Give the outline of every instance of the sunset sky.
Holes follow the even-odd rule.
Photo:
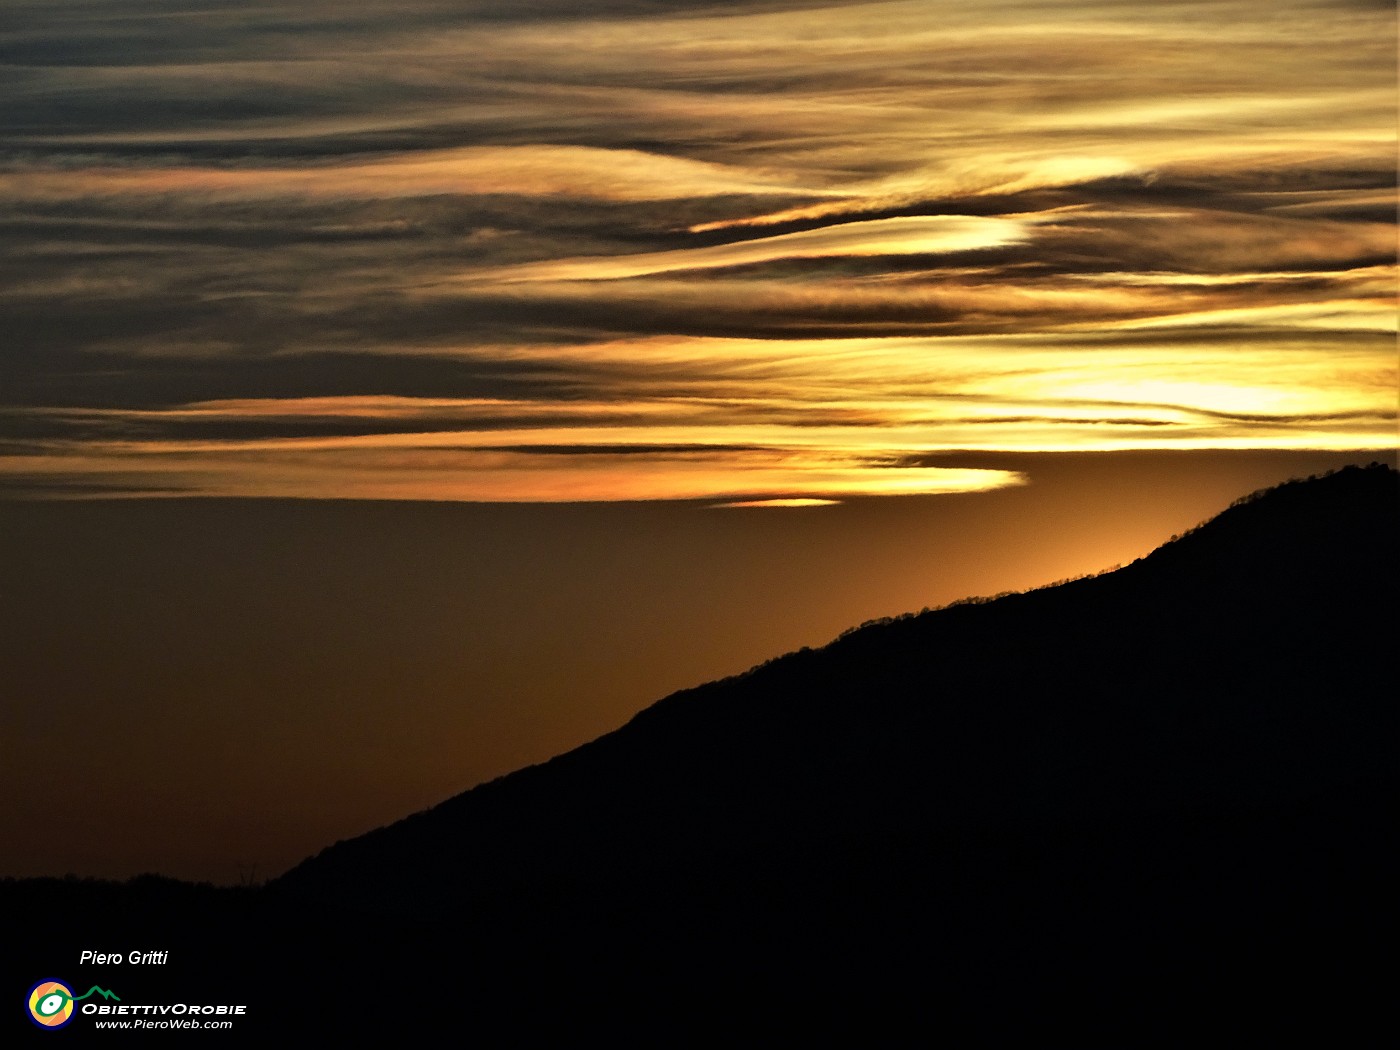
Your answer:
[[[0,612],[14,688],[0,721],[4,792],[28,800],[0,831],[0,841],[26,842],[0,874],[160,871],[230,882],[243,862],[274,872],[330,842],[602,733],[654,698],[878,616],[1093,570],[1137,556],[1253,488],[1396,448],[1396,12],[1390,0],[749,2],[502,0],[216,3],[181,0],[11,0],[0,28]]]

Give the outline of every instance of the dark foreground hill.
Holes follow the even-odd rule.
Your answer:
[[[1286,960],[1292,977],[1319,963],[1309,952],[1363,953],[1377,925],[1378,847],[1396,807],[1395,607],[1400,493],[1395,472],[1377,466],[1286,485],[1245,501],[1137,563],[1097,578],[864,627],[821,650],[793,653],[741,676],[668,697],[616,732],[562,757],[483,786],[392,826],[331,848],[284,876],[271,892],[413,923],[422,913],[480,928],[505,920],[549,942],[559,930],[579,937],[580,959],[620,940],[683,983],[711,971],[838,995],[855,980],[934,982],[968,1001],[1010,982],[1003,1010],[1064,995],[1063,978],[1115,987],[1127,972],[1160,980],[1224,977],[1236,991]]]
[[[893,1021],[970,1046],[1070,1032],[1080,1040],[1134,1046],[1166,1034],[1252,1038],[1320,1016],[1332,1035],[1346,1032],[1383,993],[1396,869],[1388,848],[1397,816],[1396,592],[1400,478],[1375,466],[1285,485],[1249,499],[1132,565],[1099,577],[863,627],[821,650],[792,653],[741,676],[670,696],[611,734],[554,760],[484,785],[401,822],[323,851],[257,894],[210,894],[202,905],[141,906],[130,928],[218,943],[225,975],[283,1026],[465,1031],[484,1022],[515,1034],[661,1022],[658,1040],[703,1023],[777,1033],[845,1022],[872,1032]],[[72,911],[79,891],[29,889],[29,906]],[[268,991],[292,982],[293,999]]]
[[[276,890],[376,910],[477,911],[528,885],[542,893],[569,886],[654,892],[658,885],[740,887],[760,875],[809,887],[847,869],[911,859],[940,866],[941,842],[998,841],[1043,834],[1085,834],[1210,815],[1223,819],[1375,788],[1394,773],[1397,718],[1394,696],[1397,489],[1394,471],[1354,469],[1270,490],[1122,570],[1051,588],[867,626],[818,651],[792,653],[743,675],[668,697],[616,732],[555,760],[500,779],[382,830],[336,845],[284,876]]]

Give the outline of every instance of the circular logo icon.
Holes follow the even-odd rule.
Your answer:
[[[47,980],[38,983],[30,991],[27,999],[29,1013],[34,1023],[47,1028],[59,1028],[70,1022],[75,1011],[71,989],[59,981]]]

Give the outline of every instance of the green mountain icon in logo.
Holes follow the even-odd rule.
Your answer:
[[[82,995],[73,997],[73,1001],[78,1001],[87,998],[95,993],[100,994],[104,999],[120,1001],[120,997],[110,990],[105,990],[95,985]]]

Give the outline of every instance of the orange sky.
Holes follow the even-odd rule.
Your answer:
[[[1348,453],[1244,452],[945,455],[950,470],[971,459],[1026,478],[1025,484],[967,494],[849,499],[837,506],[721,510],[688,501],[551,505],[253,500],[0,501],[0,657],[9,701],[0,710],[0,841],[8,844],[0,873],[125,876],[150,871],[234,883],[253,866],[269,877],[335,841],[370,829],[605,733],[671,691],[734,673],[799,646],[819,646],[864,620],[1041,584],[1130,561],[1259,487],[1348,462]]]
[[[1139,555],[1254,488],[1396,449],[1396,10],[1370,0],[1093,0],[736,0],[462,0],[201,4],[174,0],[52,0],[8,5],[0,36],[7,95],[0,122],[0,659],[18,701],[0,706],[2,841],[27,844],[0,873],[178,874],[233,882],[247,863],[270,875],[324,845],[605,732],[662,694],[831,637],[860,620],[1095,570]]]

